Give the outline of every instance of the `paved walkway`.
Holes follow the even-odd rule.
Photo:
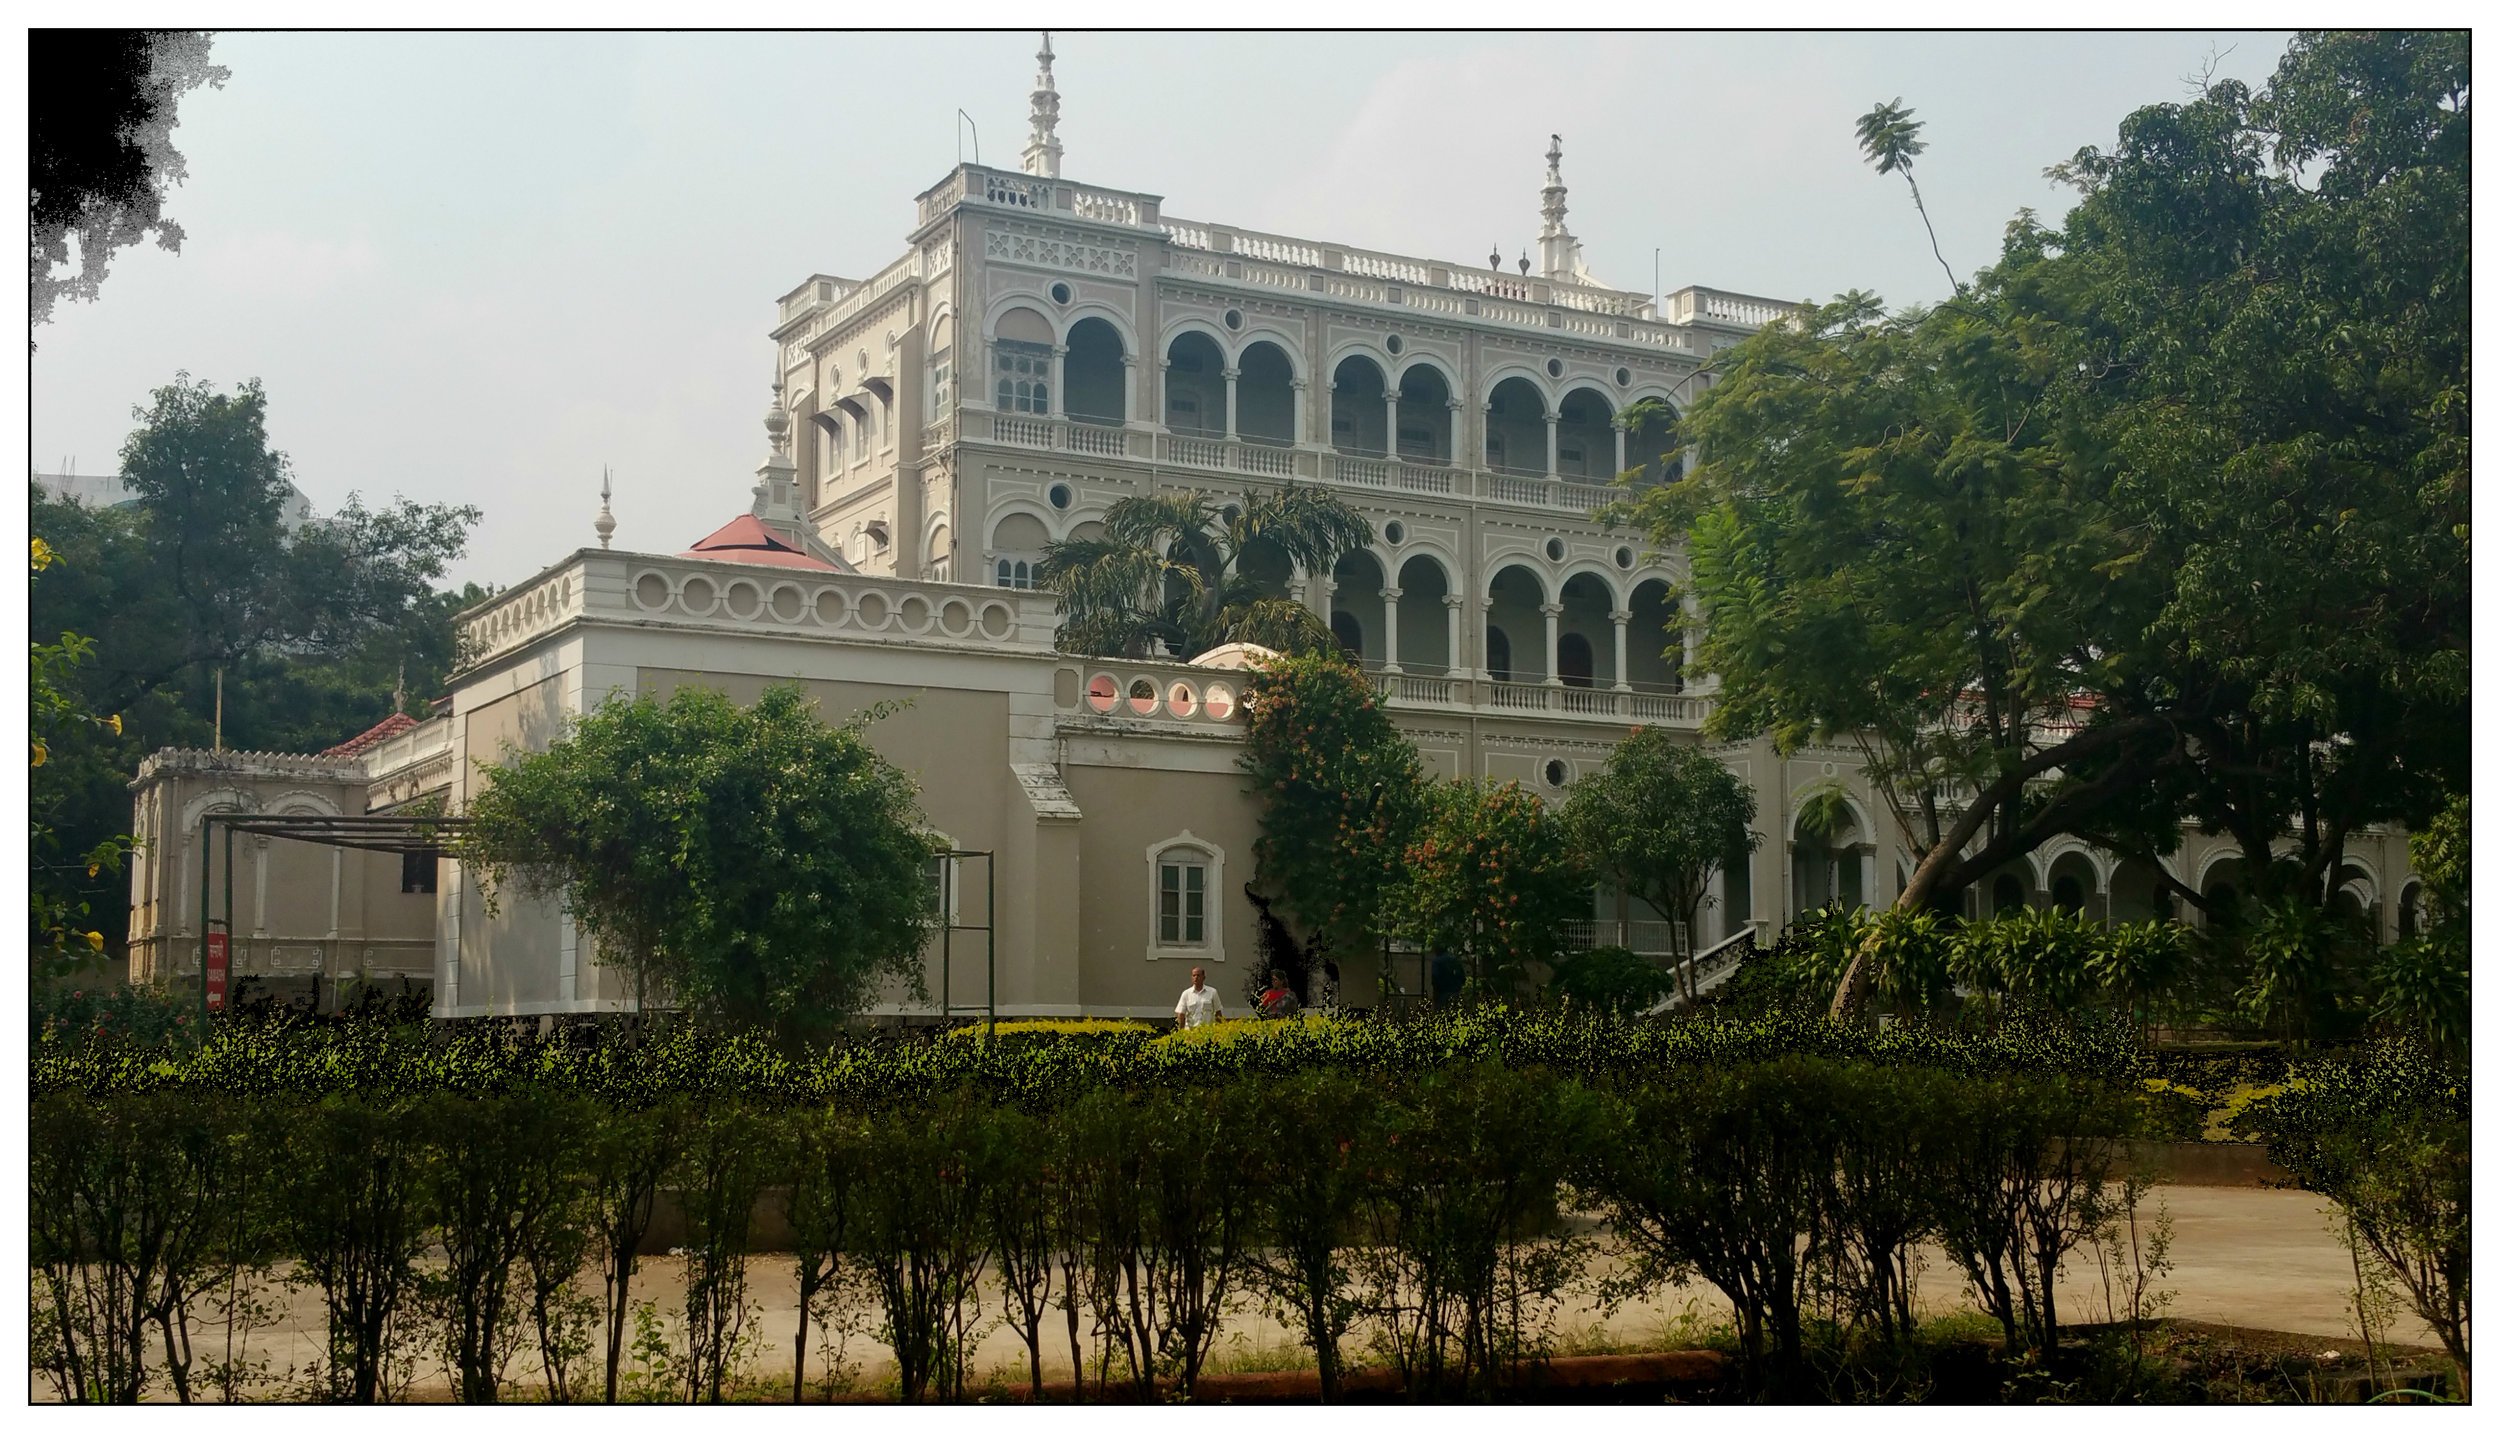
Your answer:
[[[2350,1337],[2351,1259],[2335,1238],[2325,1202],[2307,1193],[2244,1188],[2162,1187],[2155,1198],[2174,1220],[2173,1269],[2160,1287],[2174,1295],[2166,1313],[2184,1319],[2325,1336]],[[1575,1350],[1596,1344],[1645,1345],[1674,1337],[1687,1320],[1714,1321],[1726,1312],[1725,1300],[1704,1283],[1601,1315],[1585,1300],[1564,1313],[1562,1327]],[[766,1255],[751,1263],[750,1298],[762,1306],[758,1329],[763,1343],[751,1372],[788,1379],[796,1310],[795,1278],[786,1256]],[[1246,1309],[1230,1320],[1215,1365],[1229,1369],[1286,1367],[1300,1362],[1297,1344],[1282,1325]],[[309,1367],[318,1356],[323,1324],[317,1292],[295,1291],[281,1325],[254,1336],[252,1355],[270,1355],[273,1373],[291,1364]],[[2076,1254],[2060,1287],[2060,1314],[2069,1322],[2094,1322],[2111,1317],[2101,1276],[2088,1247]],[[993,1328],[979,1344],[975,1367],[1017,1383],[1025,1378],[1026,1350],[1012,1331]],[[633,1294],[667,1312],[682,1298],[681,1261],[658,1256],[645,1260]],[[1940,1254],[1931,1251],[1921,1285],[1922,1305],[1935,1314],[1968,1306],[1961,1279]],[[891,1360],[872,1338],[873,1318],[842,1345],[846,1365],[872,1380],[885,1378]],[[1045,1330],[1044,1378],[1068,1377],[1064,1322]],[[2408,1314],[2379,1337],[2401,1343],[2435,1344],[2430,1333]],[[418,1397],[441,1397],[444,1382],[439,1373],[420,1379]],[[825,1368],[821,1340],[811,1333],[810,1371]],[[515,1377],[535,1379],[535,1359],[515,1360]],[[990,1313],[999,1308],[994,1289],[986,1301]]]

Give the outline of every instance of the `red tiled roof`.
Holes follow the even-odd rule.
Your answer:
[[[345,742],[319,753],[323,757],[349,757],[359,755],[397,735],[420,725],[416,719],[401,713],[394,713],[372,727]]]
[[[817,571],[843,571],[834,565],[813,556],[771,532],[752,513],[738,517],[678,556],[768,565]]]

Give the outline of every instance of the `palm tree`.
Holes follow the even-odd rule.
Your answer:
[[[1339,556],[1373,541],[1370,523],[1330,493],[1289,484],[1272,494],[1255,492],[1219,507],[1215,496],[1195,491],[1168,491],[1121,499],[1104,516],[1102,537],[1058,542],[1047,548],[1036,579],[1062,596],[1065,619],[1060,638],[1061,650],[1095,656],[1160,657],[1167,652],[1185,659],[1229,642],[1250,642],[1287,652],[1326,650],[1335,640],[1327,626],[1286,592],[1293,571],[1329,572]]]
[[[1899,171],[1912,189],[1914,203],[1930,236],[1931,248],[1958,294],[1961,287],[1948,262],[1944,260],[1912,171],[1912,160],[1927,147],[1918,137],[1924,123],[1912,120],[1913,110],[1902,107],[1900,97],[1887,104],[1879,104],[1856,122],[1859,145],[1880,175]]]

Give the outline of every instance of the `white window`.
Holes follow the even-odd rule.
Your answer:
[[[1034,564],[1029,559],[1002,557],[996,561],[996,585],[1003,588],[1032,589],[1035,585],[1033,571]]]
[[[1224,854],[1220,849],[1187,831],[1148,850],[1148,957],[1216,961],[1224,960],[1222,924]]]
[[[1003,412],[1046,414],[1050,411],[1049,395],[1050,349],[1045,345],[1002,339],[995,343],[996,408]]]
[[[1204,945],[1205,938],[1206,863],[1193,852],[1168,852],[1158,865],[1158,941],[1168,945]]]
[[[930,418],[934,420],[942,416],[951,407],[953,394],[953,369],[951,348],[935,352],[930,361]]]

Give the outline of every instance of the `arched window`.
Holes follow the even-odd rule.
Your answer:
[[[1204,961],[1223,961],[1223,850],[1186,831],[1147,850],[1148,908],[1148,959],[1175,958]]]
[[[994,349],[995,408],[1003,412],[1046,414],[1051,411],[1049,385],[1054,336],[1048,321],[1031,309],[1015,308],[1000,317]]]
[[[1048,532],[1039,519],[1028,513],[1012,513],[999,521],[992,536],[991,549],[997,585],[1003,587],[1030,588],[1034,586],[1043,550],[1048,544]]]

